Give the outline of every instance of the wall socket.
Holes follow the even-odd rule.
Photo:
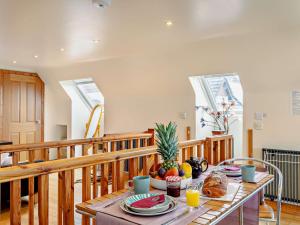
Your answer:
[[[179,115],[181,119],[186,120],[187,118],[187,112],[181,112]]]

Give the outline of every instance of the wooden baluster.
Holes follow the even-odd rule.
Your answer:
[[[225,160],[227,159],[226,156],[227,154],[226,153],[227,151],[225,142],[226,138],[225,139],[220,141],[220,162]]]
[[[15,180],[17,181],[11,181],[10,184],[10,224],[13,225],[20,225],[21,223],[21,181],[19,180]],[[19,161],[19,157],[20,157],[19,153],[13,152],[12,155],[12,163],[13,165],[17,165]]]
[[[34,177],[30,177],[29,179],[28,177],[28,195],[29,199],[28,204],[29,215],[28,220],[29,225],[33,225],[34,223],[34,205],[35,201],[34,190]],[[29,163],[33,163],[34,159],[34,153],[33,151],[29,151],[28,154],[29,157],[28,158]]]
[[[71,200],[71,205],[73,208],[75,204],[74,199],[74,193],[75,189],[74,185],[75,179],[75,170],[71,170],[71,188],[72,192],[71,193],[71,197],[70,202]],[[74,158],[75,156],[75,146],[73,145],[71,146],[70,147],[70,158]],[[74,218],[74,215],[73,216]]]
[[[83,167],[82,170],[82,200],[83,202],[87,201],[91,199],[91,181],[90,177],[91,171],[91,167],[89,166],[87,167]],[[90,223],[90,217],[88,216],[83,215],[82,218],[82,225],[89,225]],[[88,146],[84,145],[82,145],[82,155],[88,155]]]
[[[116,163],[116,168],[117,182],[117,186],[118,190],[120,190],[124,189],[125,185],[124,184],[125,180],[124,175],[124,160],[118,160]],[[122,141],[121,143],[120,150],[123,150],[121,149],[125,148],[125,143],[126,145],[125,141]]]
[[[66,225],[74,225],[74,204],[72,204],[72,196],[74,193],[74,189],[72,189],[72,170],[62,171],[62,177],[63,183],[62,181],[63,199],[63,224]]]
[[[134,158],[134,165],[135,163],[134,170],[134,174],[135,176],[139,175],[140,162],[140,158],[139,157],[135,157],[137,158]],[[141,148],[143,146],[144,146],[144,141],[141,139],[137,139],[137,144],[136,148]],[[141,140],[142,142],[142,146],[141,145]]]
[[[48,221],[49,215],[49,176],[47,175],[40,175],[38,178],[38,209],[39,225],[48,225],[49,223],[49,219]],[[49,149],[45,149],[43,159],[44,161],[48,161],[49,159]]]
[[[228,138],[224,138],[224,150],[225,154],[224,152],[225,157],[225,161],[227,159],[229,159],[228,144]]]
[[[93,198],[99,197],[98,196],[98,189],[97,174],[97,165],[94,165],[93,168]],[[98,143],[94,143],[93,146],[93,154],[97,154],[98,153],[99,145]]]
[[[202,158],[201,145],[197,145],[197,156],[198,158]]]
[[[63,206],[63,177],[62,172],[58,172],[58,204],[57,221],[58,225],[62,225]],[[60,146],[57,150],[57,159],[61,159],[62,157],[62,149]]]
[[[205,142],[205,147],[204,156],[206,160],[207,160],[209,164],[213,164],[212,155],[213,157],[213,149],[212,140],[209,138],[207,138]]]
[[[144,141],[143,145],[144,143],[144,147],[147,147],[148,145],[148,139],[146,138],[145,137]]]
[[[129,179],[132,179],[133,177],[138,175],[139,173],[139,158],[137,157],[135,158],[133,158],[129,159]],[[128,149],[134,148],[133,147],[133,139],[132,139],[130,140],[129,141],[129,145]],[[136,141],[136,144],[135,148],[140,148],[140,141],[138,138]]]
[[[139,139],[136,139],[136,148],[140,148],[141,147],[140,143],[141,145],[141,139],[137,138]]]
[[[93,197],[94,199],[98,197],[98,188],[97,175],[98,167],[99,166],[95,165],[93,167]],[[98,143],[94,143],[93,146],[93,154],[97,154],[98,153],[99,145]],[[96,225],[96,220],[94,219],[93,218],[92,223],[94,225]]]
[[[148,175],[149,173],[149,167],[148,169],[149,165],[148,158],[150,157],[146,156],[143,156],[143,175]]]
[[[190,157],[194,157],[194,146],[190,146],[192,147],[189,147],[188,152],[188,159],[190,159]]]
[[[112,168],[111,166],[112,170],[112,192],[114,192],[118,190],[117,181],[116,165],[116,162],[112,162]],[[117,142],[113,141],[111,143],[111,152],[115,152],[116,150],[116,143]]]
[[[221,152],[220,147],[220,140],[219,140],[215,141],[215,143],[214,153],[215,153],[214,159],[214,163],[215,165],[219,163],[220,161],[220,150]]]
[[[152,135],[149,139],[149,144],[147,145],[152,146],[155,144],[155,130],[152,128],[150,128],[145,132],[148,133]]]
[[[233,145],[232,147],[233,143],[232,137],[229,137],[228,140],[228,146],[229,158],[232,158],[233,156]]]
[[[182,148],[182,163],[186,161],[187,159],[186,151],[187,153],[186,149],[187,150],[186,148]]]
[[[149,168],[149,164],[148,162],[149,156],[143,156],[142,158],[143,162],[142,160],[143,164],[142,162],[143,166],[143,175],[147,175],[149,174],[149,170],[148,166]],[[146,139],[144,139],[144,147],[147,147],[149,145],[149,141],[146,137]]]
[[[109,173],[109,167],[108,163],[103,163],[105,164],[101,164],[101,195],[105,195],[108,194],[108,189]],[[108,152],[108,142],[104,142],[103,145],[103,153]]]
[[[48,202],[49,191],[48,187],[49,179],[48,175],[40,175],[38,178],[38,209],[39,221],[39,225],[47,225],[49,224],[48,219],[48,211],[49,207]]]

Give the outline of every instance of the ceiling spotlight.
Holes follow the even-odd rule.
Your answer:
[[[170,20],[167,20],[169,21],[165,21],[167,22],[165,23],[167,27],[171,27],[173,24],[174,23]]]
[[[93,42],[94,44],[98,44],[99,42],[99,40],[98,39],[94,39]]]
[[[38,55],[34,55],[34,58],[38,58],[39,56]]]
[[[15,64],[18,62],[14,60],[12,63]]]
[[[60,48],[60,51],[63,52],[66,50],[64,48]]]
[[[93,4],[98,8],[105,8],[111,5],[112,0],[92,0]]]

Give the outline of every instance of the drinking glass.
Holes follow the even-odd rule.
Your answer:
[[[200,184],[188,184],[186,191],[186,202],[188,206],[193,207],[199,207],[200,205],[200,189],[202,185],[201,186],[201,182]]]

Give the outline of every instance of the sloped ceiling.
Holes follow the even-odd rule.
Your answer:
[[[1,0],[0,5],[0,65],[17,66],[31,68],[47,66],[55,66],[87,61],[98,60],[154,52],[160,49],[168,49],[189,43],[198,42],[204,39],[221,37],[269,30],[296,29],[300,21],[300,0],[184,0],[113,0],[112,5],[106,9],[95,8],[90,0]],[[165,22],[170,19],[174,26],[166,27]],[[94,39],[99,40],[97,44],[93,43]],[[61,48],[65,48],[62,53]],[[33,57],[38,54],[38,58]]]

